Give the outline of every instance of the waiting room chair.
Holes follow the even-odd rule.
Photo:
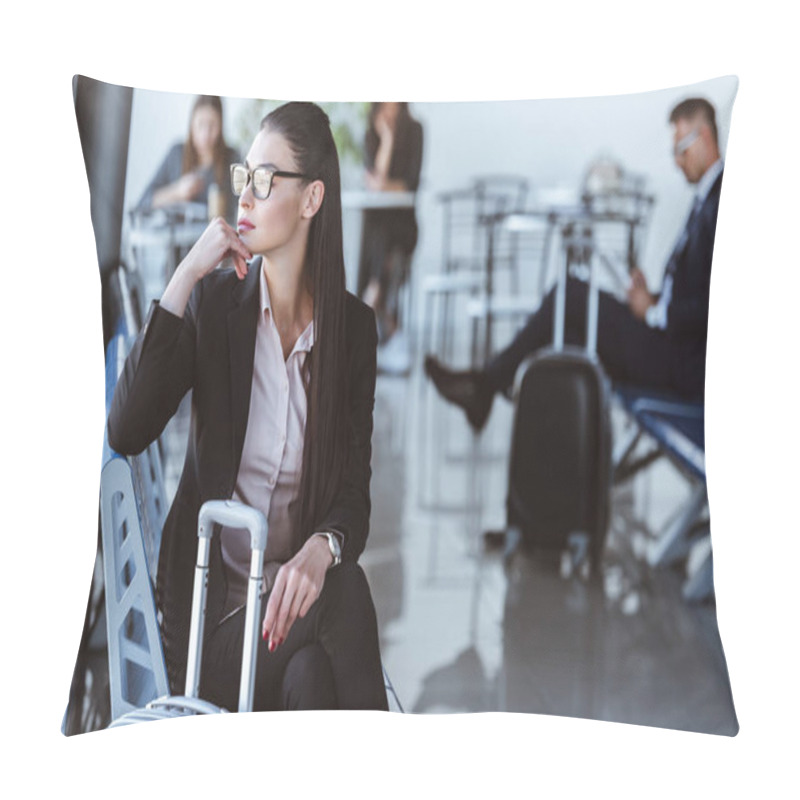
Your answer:
[[[666,566],[687,557],[687,575],[681,592],[687,601],[701,601],[713,596],[713,563],[710,542],[710,529],[706,520],[707,500],[705,465],[704,408],[702,403],[690,403],[669,395],[654,393],[634,387],[617,385],[613,392],[634,422],[629,434],[616,444],[613,459],[616,483],[621,483],[663,455],[686,477],[691,487],[691,494],[670,524],[651,542],[646,554],[647,563],[652,567]],[[646,435],[656,447],[643,456],[636,456],[637,445]]]
[[[467,188],[441,193],[438,197],[442,210],[442,258],[438,269],[425,274],[420,282],[423,299],[422,343],[424,352],[435,352],[450,361],[457,334],[456,322],[460,317],[456,305],[458,298],[478,296],[485,288],[488,233],[487,222],[495,214],[523,209],[529,186],[526,179],[516,176],[493,175],[475,178]],[[516,274],[517,264],[513,238],[506,249],[497,255],[496,267],[510,271],[512,282],[519,280]]]

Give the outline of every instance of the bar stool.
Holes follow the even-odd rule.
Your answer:
[[[439,269],[423,276],[421,286],[423,301],[422,340],[423,351],[436,353],[447,359],[451,358],[456,332],[455,302],[460,297],[476,296],[485,289],[485,258],[488,232],[486,220],[499,213],[523,209],[528,190],[528,181],[522,177],[510,175],[488,175],[475,178],[467,188],[440,193],[437,197],[442,207],[442,257]],[[516,274],[517,264],[512,242],[511,247],[498,258],[500,268],[507,268],[512,275],[511,282],[518,281]]]

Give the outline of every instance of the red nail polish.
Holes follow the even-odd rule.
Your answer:
[[[271,641],[268,648],[270,653],[274,652],[276,648],[276,643],[273,641]]]
[[[268,637],[268,632],[266,631],[264,631],[262,635],[262,639],[265,641],[267,641]]]

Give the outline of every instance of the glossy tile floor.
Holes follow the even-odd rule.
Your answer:
[[[738,730],[713,602],[691,606],[681,598],[684,565],[652,571],[643,560],[643,548],[664,526],[690,491],[684,479],[663,459],[613,492],[611,523],[601,575],[561,578],[559,556],[503,556],[502,550],[484,549],[482,531],[503,528],[506,469],[512,418],[512,404],[498,397],[485,431],[474,437],[461,411],[442,402],[422,375],[419,357],[410,377],[378,376],[374,418],[371,534],[361,561],[370,582],[378,616],[383,661],[405,712],[443,713],[489,711],[534,712],[732,735]],[[168,427],[165,479],[170,498],[179,478],[188,427],[188,402]],[[614,418],[615,432],[624,422],[621,413]]]
[[[460,410],[441,401],[417,368],[409,378],[379,376],[376,394],[372,492],[373,509],[370,539],[362,560],[377,606],[384,663],[406,712],[466,712],[500,710],[573,716],[731,735],[738,730],[713,602],[691,606],[681,598],[684,565],[653,571],[644,563],[643,548],[663,527],[690,490],[682,477],[664,459],[613,492],[611,524],[602,571],[588,579],[561,577],[559,557],[514,555],[506,560],[501,551],[483,548],[483,531],[503,528],[507,456],[512,420],[512,404],[497,398],[486,430],[475,438]],[[621,412],[615,415],[615,430],[625,423]]]

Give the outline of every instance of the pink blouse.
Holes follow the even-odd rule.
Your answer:
[[[280,338],[271,313],[268,285],[263,267],[260,276],[261,313],[257,324],[253,375],[247,428],[233,498],[261,510],[268,519],[268,540],[265,554],[263,592],[271,588],[280,565],[291,558],[291,531],[289,505],[299,491],[307,410],[307,399],[303,368],[307,355],[314,343],[313,320],[297,340],[288,358],[284,360]],[[250,559],[249,533],[223,527],[221,538],[222,552],[228,584],[228,592],[225,608],[226,614],[245,603]]]

